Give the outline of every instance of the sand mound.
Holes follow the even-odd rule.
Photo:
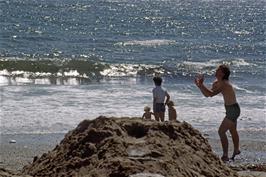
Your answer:
[[[80,123],[76,129],[66,134],[65,138],[51,151],[42,155],[40,158],[36,157],[30,165],[24,167],[23,173],[34,176],[67,176],[110,177],[180,177],[217,176],[221,177],[236,176],[236,173],[222,163],[217,156],[213,154],[210,146],[205,138],[196,130],[186,122],[182,123],[159,123],[155,121],[144,121],[139,118],[113,118],[99,117],[94,120],[85,120]]]

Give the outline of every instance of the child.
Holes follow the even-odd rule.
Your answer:
[[[176,121],[177,119],[177,114],[176,110],[174,106],[174,102],[173,101],[169,101],[167,104],[168,108],[169,121]]]
[[[152,90],[153,96],[153,109],[154,115],[156,120],[159,121],[163,122],[164,121],[165,113],[165,104],[169,101],[170,97],[166,90],[161,87],[162,82],[162,78],[157,76],[153,78],[153,79],[155,86],[156,87]],[[166,102],[164,102],[165,100],[166,97]]]
[[[227,131],[229,130],[232,136],[232,140],[234,145],[234,150],[233,154],[231,158],[233,160],[236,155],[240,154],[239,143],[239,136],[237,130],[237,118],[239,117],[240,113],[240,108],[236,100],[236,96],[233,87],[229,81],[230,71],[228,66],[224,65],[220,65],[217,69],[215,75],[216,79],[213,83],[211,89],[209,89],[203,84],[204,80],[204,78],[202,75],[197,77],[195,80],[195,83],[205,97],[212,97],[220,93],[223,95],[224,102],[226,113],[226,115],[220,126],[218,131],[220,138],[223,150],[223,154],[221,158],[224,162],[229,160],[228,155],[228,140],[226,134]]]
[[[151,120],[151,116],[155,114],[149,110],[151,110],[152,109],[148,106],[145,106],[144,109],[144,113],[142,117],[142,119]]]

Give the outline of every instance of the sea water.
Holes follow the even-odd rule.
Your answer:
[[[77,0],[1,0],[0,37],[0,48],[1,134],[31,133],[64,133],[76,127],[78,123],[84,119],[93,119],[101,115],[118,117],[125,116],[142,117],[144,105],[152,106],[152,89],[154,85],[152,79],[153,75],[161,75],[164,81],[162,86],[166,88],[175,104],[178,114],[178,120],[188,122],[202,131],[217,131],[218,127],[225,115],[223,99],[221,95],[211,98],[205,98],[194,84],[194,76],[200,73],[205,75],[207,87],[212,84],[216,67],[220,64],[228,64],[231,69],[230,81],[233,83],[241,110],[241,115],[238,122],[239,131],[253,132],[251,139],[259,139],[265,141],[266,123],[265,95],[266,83],[265,75],[266,63],[265,21],[266,17],[266,0],[233,0],[229,1],[215,0]],[[255,136],[256,132],[260,132],[259,136]]]

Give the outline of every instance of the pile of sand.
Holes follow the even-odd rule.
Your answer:
[[[189,124],[185,122],[181,123],[177,122],[173,123],[167,122],[161,123],[154,121],[145,121],[138,118],[113,118],[99,117],[94,120],[85,120],[80,123],[76,129],[66,134],[65,138],[51,151],[42,155],[41,157],[35,157],[33,163],[23,168],[23,173],[34,176],[68,176],[107,177],[142,177],[146,176],[153,177],[188,177],[217,176],[221,177],[236,176],[238,175],[222,163],[218,157],[213,153],[211,147],[203,136]]]

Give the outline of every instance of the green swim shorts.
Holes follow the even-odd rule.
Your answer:
[[[240,115],[240,108],[238,103],[234,103],[236,104],[229,105],[225,105],[226,115],[226,117],[230,120],[234,122],[237,122],[237,119]]]

